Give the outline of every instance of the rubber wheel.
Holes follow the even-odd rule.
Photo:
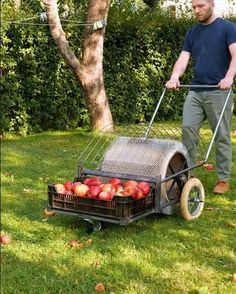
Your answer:
[[[196,178],[192,178],[188,180],[184,186],[181,194],[180,205],[181,212],[184,219],[190,221],[198,218],[201,214],[203,210],[205,198],[205,194],[203,185],[202,185],[201,181]]]

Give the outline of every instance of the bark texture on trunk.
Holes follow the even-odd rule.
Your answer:
[[[62,57],[71,69],[73,72],[76,78],[80,83],[83,89],[90,118],[91,126],[95,129],[102,130],[105,126],[107,131],[113,131],[112,116],[110,109],[105,89],[103,75],[103,48],[105,28],[102,28],[97,30],[93,30],[93,26],[89,25],[85,27],[81,61],[80,62],[70,47],[60,21],[56,0],[43,0],[46,7],[47,15],[52,36]],[[109,10],[110,0],[89,0],[87,15],[87,20],[89,23],[107,19],[108,12]]]

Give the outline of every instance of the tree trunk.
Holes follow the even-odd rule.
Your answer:
[[[103,77],[103,48],[105,28],[93,30],[93,26],[88,25],[85,28],[82,53],[82,58],[81,63],[77,58],[68,43],[65,33],[62,28],[58,12],[56,0],[43,0],[46,7],[48,20],[52,36],[57,46],[62,57],[71,69],[73,72],[76,78],[80,83],[83,89],[90,118],[90,121],[93,128],[100,130],[105,128],[107,132],[113,130],[112,117],[105,89]],[[101,20],[106,20],[109,10],[110,0],[89,0],[87,15],[87,20],[89,23]]]

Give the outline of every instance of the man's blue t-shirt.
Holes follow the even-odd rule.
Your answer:
[[[221,18],[215,18],[217,19],[208,25],[199,24],[194,26],[187,31],[184,42],[183,51],[190,52],[193,60],[194,66],[194,75],[192,83],[194,85],[216,85],[224,78],[227,71],[230,65],[231,57],[228,46],[236,42],[236,24]]]

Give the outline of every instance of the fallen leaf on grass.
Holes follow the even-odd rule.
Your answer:
[[[13,180],[14,182],[14,174],[11,172],[6,172],[5,171],[4,176],[10,178],[12,182]]]
[[[106,289],[105,288],[104,284],[100,283],[95,286],[95,290],[98,292],[102,292]]]
[[[23,191],[27,193],[32,192],[32,190],[28,188],[24,188]]]
[[[233,130],[232,132],[232,136],[235,137],[236,137],[236,130]]]
[[[87,241],[83,242],[82,242],[78,240],[71,240],[67,243],[70,247],[74,248],[73,247],[85,248],[83,247],[91,245],[93,241],[91,240],[93,239],[88,239]]]
[[[43,182],[44,183],[48,183],[49,179],[48,177],[39,177],[39,180]]]
[[[212,211],[216,208],[212,207],[207,207],[206,210],[211,211]]]
[[[44,218],[43,220],[42,218],[42,222],[47,222],[48,220],[48,218]]]
[[[201,294],[207,294],[208,292],[208,287],[205,286],[203,287],[197,290],[199,291],[196,293]]]
[[[14,176],[12,172],[5,172],[4,175],[6,177],[13,177]]]
[[[92,266],[96,268],[100,268],[101,264],[100,261],[95,261],[91,263]]]
[[[92,239],[88,239],[85,243],[87,244],[85,245],[92,245],[93,241]]]
[[[232,227],[236,228],[236,224],[232,223],[227,224]]]
[[[55,215],[55,212],[49,211],[46,207],[43,213],[45,217],[55,216],[53,215]]]

